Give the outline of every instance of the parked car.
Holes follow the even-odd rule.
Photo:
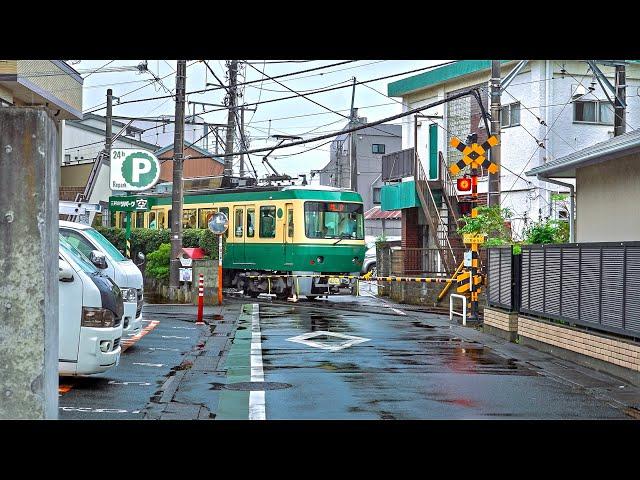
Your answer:
[[[142,325],[143,290],[143,278],[139,268],[134,262],[127,258],[99,232],[90,226],[79,223],[64,221],[59,221],[59,233],[71,244],[87,257],[99,269],[113,280],[119,286],[123,296],[124,304],[123,335],[128,336],[135,335],[141,331]],[[144,256],[140,253],[140,258],[144,261]]]
[[[87,375],[105,372],[119,363],[121,349],[120,342],[122,335],[122,320],[124,309],[121,291],[109,277],[100,273],[96,267],[81,253],[60,236],[59,251],[59,376]]]
[[[370,273],[372,270],[375,276],[376,262],[377,256],[375,243],[373,246],[368,249],[365,253],[364,259],[361,272],[363,274]]]

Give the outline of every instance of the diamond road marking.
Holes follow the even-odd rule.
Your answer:
[[[338,351],[368,341],[371,339],[338,333],[325,331],[315,331],[286,339],[289,341],[298,343],[317,348],[333,351]],[[340,338],[347,340],[347,341],[340,344],[334,345],[312,340],[311,339],[320,336],[328,336]]]

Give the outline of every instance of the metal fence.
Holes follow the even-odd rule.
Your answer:
[[[409,177],[414,175],[415,165],[415,152],[413,148],[411,148],[381,156],[382,166],[382,181],[386,181],[399,180],[405,177]]]
[[[439,276],[446,275],[447,271],[439,250],[435,248],[390,248],[386,247],[378,250],[378,274],[384,275],[428,276],[431,275]],[[453,251],[457,257],[463,258],[465,248],[454,248]],[[480,259],[483,266],[486,262],[486,252],[480,252]]]
[[[487,253],[487,300],[489,305],[504,308],[510,311],[518,311],[520,307],[520,281],[521,255],[512,255],[512,246],[506,246],[502,247],[493,247],[485,250]]]
[[[513,294],[520,297],[519,312],[564,321],[574,324],[633,337],[640,337],[640,242],[623,242],[619,243],[594,243],[531,245],[522,247],[520,283],[512,282]],[[507,261],[491,247],[489,257],[489,303],[498,306],[509,305],[505,300],[509,295],[505,290],[507,283],[505,278],[513,274],[505,266]]]

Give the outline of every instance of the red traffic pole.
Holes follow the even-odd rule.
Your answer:
[[[199,275],[198,296],[198,309],[197,320],[196,324],[204,324],[203,318],[204,286],[204,276],[201,272]]]

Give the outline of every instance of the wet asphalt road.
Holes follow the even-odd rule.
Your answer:
[[[172,401],[184,404],[205,405],[216,419],[264,418],[268,419],[597,419],[630,418],[611,403],[546,372],[539,355],[524,347],[502,344],[499,351],[481,342],[487,342],[498,348],[495,340],[474,330],[450,324],[448,318],[420,311],[419,307],[392,305],[378,298],[365,297],[338,297],[312,302],[302,299],[296,304],[258,299],[228,299],[236,305],[225,314],[225,321],[231,329],[228,334],[213,332],[213,338],[229,345],[214,372],[188,370]],[[61,378],[61,385],[72,386],[59,399],[61,419],[141,419],[143,410],[167,378],[210,329],[194,325],[194,306],[146,305],[144,312],[148,333],[122,354],[119,366],[103,374],[84,378]],[[243,315],[236,323],[240,304],[259,303],[259,315]],[[591,382],[603,392],[618,385],[605,378]],[[518,360],[503,352],[518,351]],[[571,364],[562,370],[572,372]]]
[[[180,320],[181,316],[174,314],[148,313],[158,311],[154,306],[145,305],[143,312],[143,328],[149,331],[124,351],[121,356],[119,365],[102,374],[82,377],[60,377],[59,418],[64,420],[87,419],[95,420],[100,419],[142,419],[141,411],[146,405],[173,368],[181,363],[183,355],[191,350],[198,339],[199,331],[188,316],[186,321]]]
[[[265,392],[265,419],[583,419],[628,418],[619,410],[602,401],[538,373],[536,369],[502,356],[480,343],[458,338],[441,316],[417,315],[384,307],[378,299],[360,299],[361,310],[340,310],[340,303],[332,302],[331,308],[313,307],[308,304],[292,306],[261,303],[259,321],[264,381],[286,384]],[[292,338],[313,332],[326,332],[350,335],[367,340],[342,349],[338,349],[347,339],[323,335],[306,341],[320,341],[319,345],[292,342]]]

